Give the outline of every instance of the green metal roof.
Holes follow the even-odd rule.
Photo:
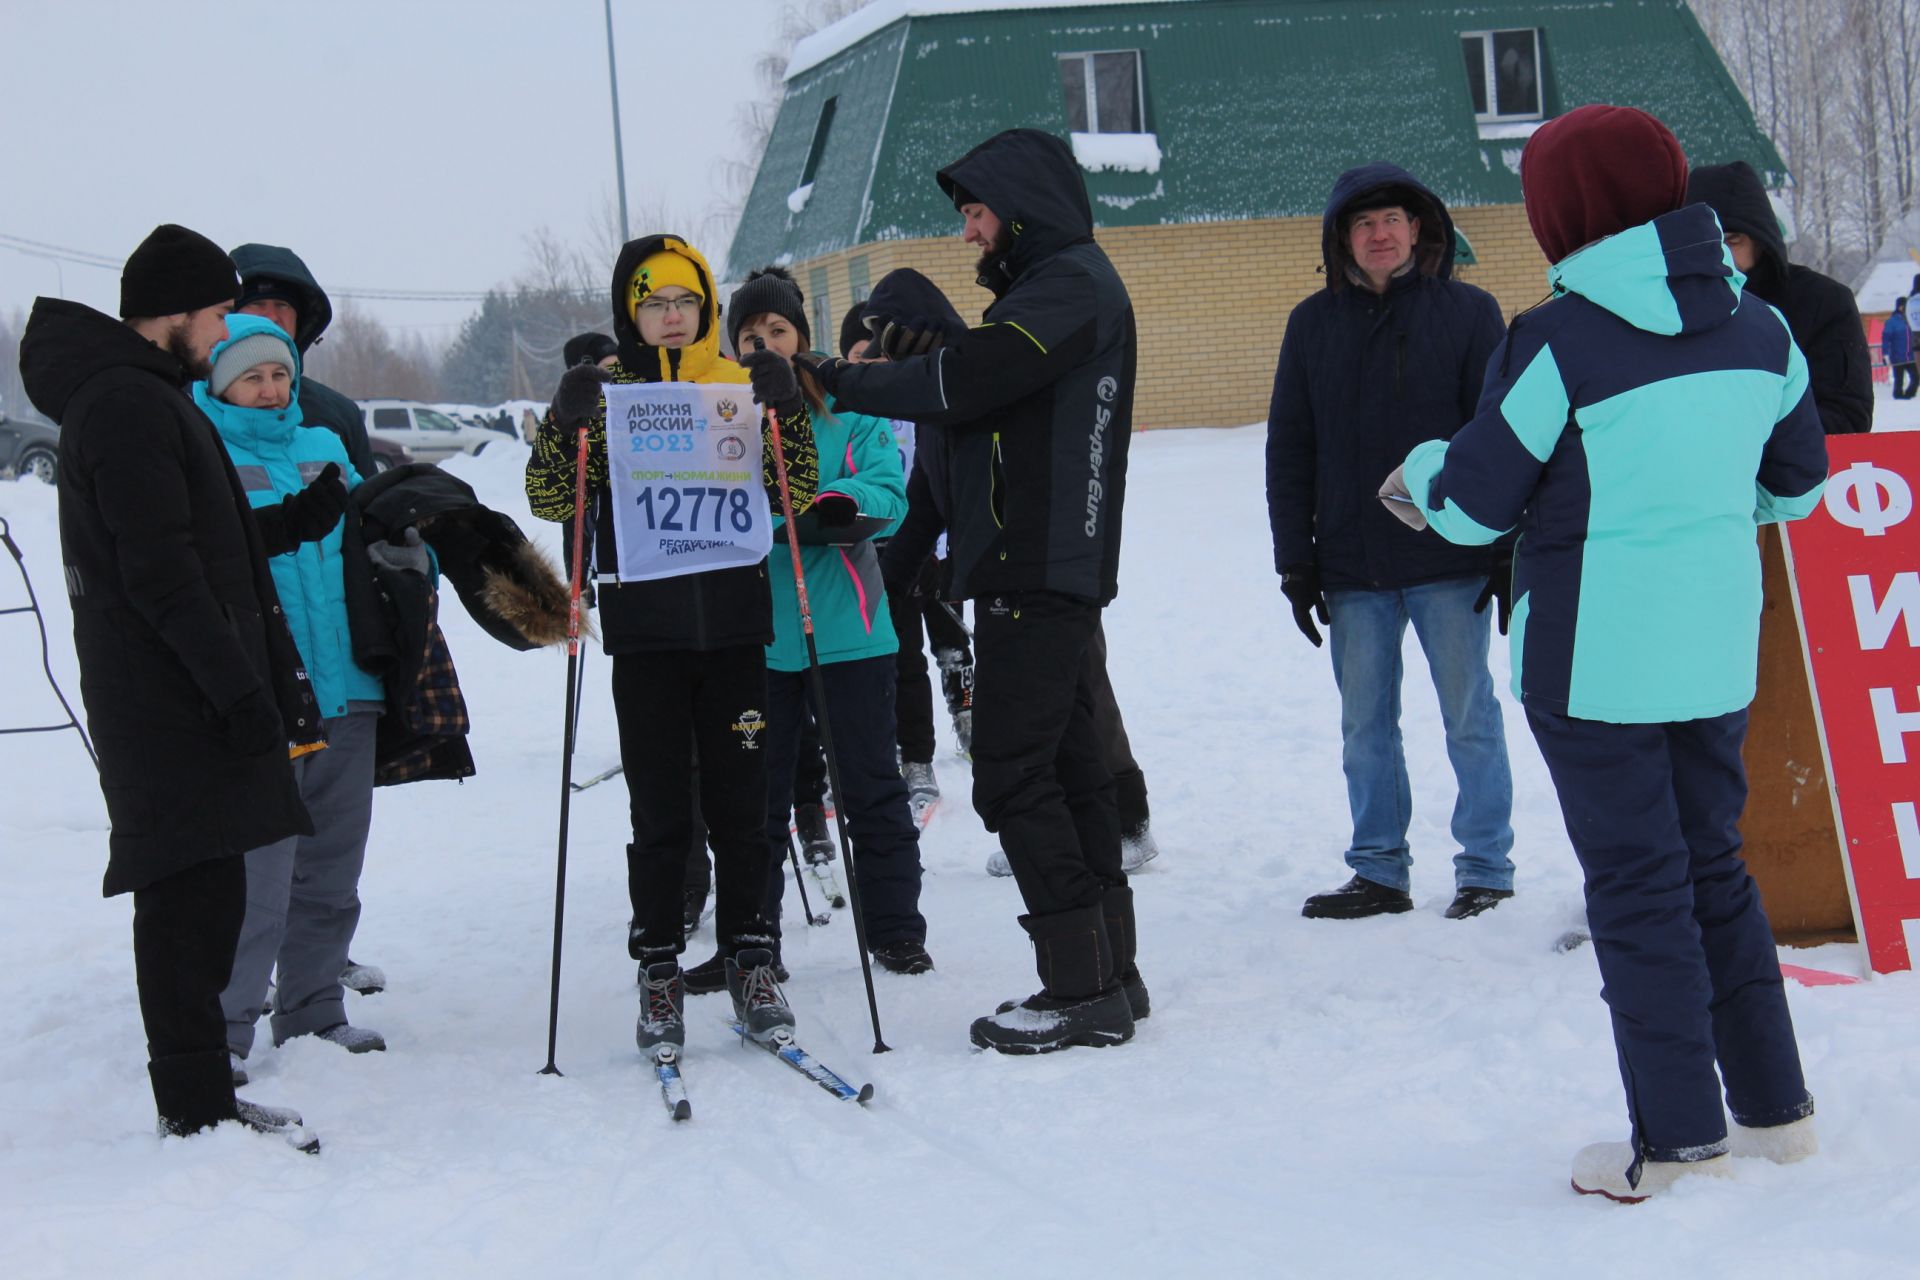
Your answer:
[[[730,279],[769,261],[803,261],[866,242],[952,234],[956,216],[932,179],[936,170],[1001,128],[1028,126],[1068,133],[1056,57],[1063,53],[1137,49],[1142,51],[1146,121],[1164,156],[1158,171],[1086,173],[1099,227],[1317,215],[1338,172],[1370,159],[1401,163],[1454,206],[1518,203],[1518,161],[1525,137],[1482,139],[1474,119],[1459,41],[1462,31],[1540,28],[1543,103],[1548,116],[1595,100],[1644,108],[1671,125],[1689,156],[1702,163],[1747,159],[1772,186],[1785,180],[1784,166],[1683,0],[1170,0],[1165,3],[905,15],[787,80],[786,94],[728,257]],[[790,208],[827,98],[839,99],[808,198],[797,212]]]

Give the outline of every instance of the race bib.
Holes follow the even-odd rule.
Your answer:
[[[614,504],[620,580],[643,581],[760,563],[771,548],[771,518],[761,476],[760,416],[747,387],[737,384],[639,383],[605,387],[610,496]]]

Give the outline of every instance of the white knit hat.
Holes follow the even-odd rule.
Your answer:
[[[294,357],[286,338],[261,332],[245,336],[227,345],[215,359],[209,379],[209,390],[213,396],[220,397],[230,385],[252,367],[265,363],[279,363],[288,369],[290,377],[297,376]]]

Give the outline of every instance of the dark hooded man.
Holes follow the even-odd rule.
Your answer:
[[[228,980],[245,911],[245,851],[291,836],[314,833],[289,763],[289,750],[318,742],[320,718],[269,575],[266,556],[322,536],[340,520],[347,498],[336,467],[328,467],[308,488],[249,518],[248,499],[212,425],[187,396],[187,383],[206,376],[240,286],[233,263],[217,244],[171,223],[157,228],[130,256],[122,273],[121,322],[72,301],[38,298],[22,340],[21,369],[29,398],[62,428],[59,491],[61,541],[83,696],[97,748],[101,783],[111,827],[105,894],[133,893],[134,961],[161,1131],[182,1136],[232,1118],[317,1150],[296,1114],[235,1099],[219,996]]]
[[[1851,290],[1841,283],[1806,266],[1790,263],[1780,226],[1759,175],[1744,160],[1726,164],[1694,167],[1689,176],[1686,201],[1709,205],[1717,215],[1736,268],[1746,276],[1745,290],[1781,311],[1794,340],[1806,357],[1812,393],[1826,435],[1871,431],[1873,414],[1872,367],[1861,319]]]
[[[331,302],[301,258],[290,249],[250,242],[232,250],[232,259],[241,276],[242,290],[236,311],[268,318],[293,338],[303,360],[332,322]],[[365,479],[378,473],[368,438],[364,414],[354,400],[304,374],[300,380],[298,404],[305,425],[326,427],[341,437],[355,470]]]
[[[844,408],[943,427],[953,597],[976,601],[973,725],[974,803],[988,829],[998,833],[1028,910],[1019,920],[1033,944],[1042,990],[974,1022],[971,1039],[980,1047],[1016,1054],[1125,1042],[1147,1010],[1147,993],[1136,966],[1133,903],[1124,870],[1114,788],[1094,720],[1093,677],[1101,610],[1115,595],[1136,360],[1134,313],[1125,287],[1094,236],[1082,174],[1066,142],[1042,131],[1015,129],[993,136],[937,175],[964,222],[962,240],[980,249],[978,279],[995,296],[981,323],[928,352],[874,364],[821,363],[818,378]],[[913,351],[916,317],[897,316],[876,336],[886,351]]]

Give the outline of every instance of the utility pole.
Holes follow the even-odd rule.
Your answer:
[[[630,239],[620,115],[618,100],[617,77],[611,8],[612,0],[603,0],[605,13],[608,62],[616,163],[616,172],[621,235],[623,243]]]

